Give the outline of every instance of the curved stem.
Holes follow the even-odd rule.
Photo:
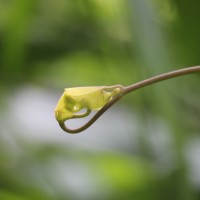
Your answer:
[[[141,88],[155,83],[158,82],[172,78],[176,77],[193,73],[198,72],[200,72],[200,66],[193,66],[195,67],[191,67],[178,70],[173,71],[156,76],[153,77],[136,83],[126,87],[124,87],[124,94],[125,94],[129,93],[133,91]]]
[[[85,124],[79,128],[75,129],[71,129],[66,126],[64,122],[59,122],[60,127],[66,132],[73,134],[75,134],[83,131],[92,125],[100,116],[114,104],[122,97],[122,95],[118,95],[115,97],[103,107]]]

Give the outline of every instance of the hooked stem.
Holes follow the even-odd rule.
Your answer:
[[[120,95],[118,95],[115,97],[110,101],[95,114],[88,122],[79,128],[75,129],[71,129],[66,126],[64,122],[59,122],[60,127],[66,132],[73,134],[75,134],[83,131],[92,125],[100,116],[114,104],[123,96]]]

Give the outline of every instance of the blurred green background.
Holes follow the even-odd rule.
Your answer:
[[[200,23],[199,0],[188,1],[174,0],[0,0],[0,154],[0,200],[105,200],[128,200],[132,199],[141,200],[195,200],[200,199],[200,118],[199,93],[200,74],[195,74],[163,82],[140,90],[128,95],[109,110],[91,127],[84,132],[76,135],[67,134],[62,131],[54,118],[54,109],[65,87],[101,85],[113,85],[117,84],[128,85],[154,75],[181,68],[200,64]],[[72,120],[70,126],[77,127],[83,122]]]

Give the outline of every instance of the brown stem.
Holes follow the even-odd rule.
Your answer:
[[[124,94],[125,94],[129,93],[133,91],[141,88],[155,83],[158,82],[172,78],[176,77],[193,73],[198,72],[200,72],[200,66],[194,66],[196,67],[191,67],[178,70],[173,71],[156,76],[153,77],[136,83],[126,87],[124,87]]]

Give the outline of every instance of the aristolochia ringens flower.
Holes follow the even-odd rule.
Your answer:
[[[55,109],[55,115],[58,122],[61,128],[65,131],[69,133],[78,133],[85,130],[89,127],[108,109],[119,100],[123,96],[129,93],[152,84],[172,78],[197,72],[200,72],[200,66],[195,66],[193,67],[185,68],[173,71],[156,76],[146,79],[125,87],[118,85],[107,87],[108,86],[96,87],[81,87],[65,89],[65,90],[58,103]],[[91,119],[82,126],[78,128],[74,129],[69,129],[65,124],[65,120],[73,118],[81,118],[89,115],[92,110],[99,110]],[[81,114],[76,113],[83,109],[87,111]]]
[[[63,94],[60,99],[55,109],[55,116],[58,122],[63,122],[67,120],[67,119],[84,117],[88,115],[92,110],[98,110],[100,109],[110,101],[113,97],[122,93],[121,87],[122,86],[118,85],[117,86],[113,86],[109,87],[105,86],[83,87],[79,87],[69,88],[65,89]],[[87,109],[86,113],[81,114],[77,114],[77,112],[81,111],[83,109]]]

